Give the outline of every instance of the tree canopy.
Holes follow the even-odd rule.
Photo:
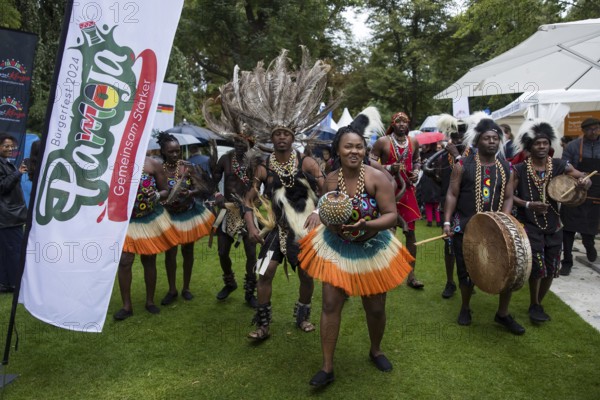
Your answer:
[[[300,59],[300,45],[307,46],[313,58],[323,58],[333,65],[330,84],[345,94],[344,104],[354,115],[368,105],[378,105],[385,121],[387,114],[402,110],[410,114],[414,127],[429,114],[451,111],[451,102],[433,100],[433,96],[457,79],[469,69],[511,48],[535,32],[539,25],[597,17],[600,13],[600,0],[523,0],[515,3],[502,0],[435,0],[186,0],[169,62],[166,80],[178,84],[176,122],[184,118],[202,124],[200,105],[205,98],[216,96],[219,86],[230,80],[235,65],[251,70],[259,60],[270,61],[284,48],[290,50],[290,57],[297,63]],[[0,0],[0,26],[34,32],[39,36],[32,86],[32,93],[28,126],[39,133],[43,125],[66,0]],[[373,35],[364,42],[352,42],[350,23],[342,15],[348,8],[366,16]],[[494,96],[490,98],[471,98],[471,110],[501,107],[511,100],[511,96]]]

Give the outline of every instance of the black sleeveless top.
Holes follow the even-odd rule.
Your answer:
[[[559,210],[557,202],[548,196],[547,186],[544,195],[549,208],[545,216],[534,214],[531,210],[524,207],[517,207],[517,219],[527,225],[538,228],[545,233],[553,233],[560,227]],[[541,201],[541,194],[538,188],[532,181],[527,172],[527,164],[523,162],[514,166],[515,173],[518,178],[518,183],[515,192],[518,197],[525,201]],[[558,159],[552,158],[552,178],[564,173],[568,162]],[[541,178],[543,176],[537,175]]]
[[[481,194],[477,194],[478,183],[476,181],[477,173],[476,168],[475,155],[471,154],[466,158],[460,160],[463,170],[461,179],[460,192],[457,201],[456,211],[454,217],[454,232],[463,232],[471,217],[477,213],[477,196],[480,196],[482,203],[482,212],[487,211],[501,211],[500,206],[502,194],[502,172],[504,172],[505,182],[506,186],[510,178],[510,164],[503,158],[496,157],[502,167],[502,171],[498,170],[495,164],[488,166],[481,166]]]

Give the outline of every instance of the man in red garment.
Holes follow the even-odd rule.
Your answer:
[[[406,247],[416,260],[416,250],[415,223],[421,216],[416,197],[416,189],[414,184],[417,180],[420,168],[419,157],[419,146],[416,139],[408,137],[410,119],[405,113],[399,112],[394,115],[385,135],[377,140],[370,154],[371,159],[378,161],[393,175],[399,189],[403,187],[402,180],[406,185],[406,190],[396,203],[398,214],[408,224],[408,230],[404,232],[406,239]],[[411,272],[406,284],[411,288],[420,289],[425,285],[414,277],[414,272]],[[413,261],[413,271],[415,266]]]

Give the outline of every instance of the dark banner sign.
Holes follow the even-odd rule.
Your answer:
[[[16,137],[22,145],[25,132],[28,112],[30,89],[36,45],[38,39],[36,35],[30,33],[7,29],[0,29],[0,132],[6,132]]]

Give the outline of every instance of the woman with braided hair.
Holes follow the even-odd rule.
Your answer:
[[[339,159],[339,167],[326,177],[324,192],[329,192],[320,199],[319,215],[323,224],[301,240],[300,265],[310,276],[322,280],[323,302],[320,333],[323,356],[322,369],[309,381],[310,385],[318,387],[327,385],[334,380],[333,359],[341,322],[341,313],[347,296],[360,296],[365,310],[369,335],[371,342],[369,357],[378,369],[385,372],[392,370],[392,365],[380,348],[386,324],[385,304],[386,292],[400,285],[412,270],[410,263],[415,260],[390,230],[397,223],[394,189],[385,173],[364,163],[367,144],[363,134],[370,121],[378,118],[378,114],[366,115],[367,109],[356,118],[351,125],[340,129],[333,142],[333,148]]]
[[[191,300],[193,296],[189,289],[194,259],[194,247],[195,241],[208,234],[215,219],[214,215],[196,199],[203,191],[199,184],[207,184],[208,178],[200,176],[201,169],[195,167],[191,164],[181,159],[181,150],[178,140],[171,134],[164,132],[159,132],[158,137],[163,162],[162,167],[167,177],[170,193],[168,199],[164,202],[164,206],[170,214],[172,222],[179,236],[179,241],[183,257],[183,278],[182,297],[186,300]],[[177,245],[165,252],[165,264],[169,286],[169,290],[161,302],[162,305],[169,305],[177,298],[178,292],[176,287],[177,251]]]

